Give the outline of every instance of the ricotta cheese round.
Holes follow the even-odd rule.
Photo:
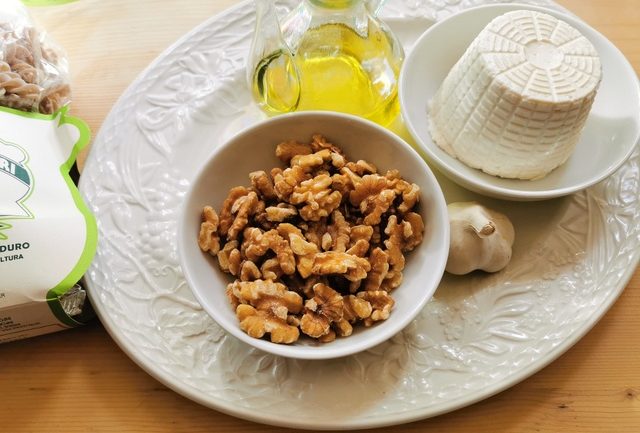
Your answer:
[[[429,106],[429,127],[434,142],[449,154],[467,165],[493,175],[507,178],[528,179],[542,178],[569,158],[581,134],[601,79],[601,65],[597,51],[585,37],[567,23],[547,14],[525,10],[518,10],[501,15],[490,22],[474,40],[448,74]]]

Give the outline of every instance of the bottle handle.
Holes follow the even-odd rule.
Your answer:
[[[254,98],[267,112],[277,113],[293,111],[297,108],[300,96],[300,77],[291,52],[282,35],[273,0],[255,0],[256,12],[255,30],[247,63],[247,79]]]

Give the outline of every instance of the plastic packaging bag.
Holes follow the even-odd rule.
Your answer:
[[[77,154],[90,141],[90,130],[84,122],[67,114],[70,92],[66,59],[47,37],[33,25],[24,6],[16,0],[0,0],[0,343],[21,339],[82,325],[92,316],[84,289],[78,284],[92,260],[97,244],[97,224],[69,175]]]
[[[17,0],[1,0],[0,5],[0,105],[28,112],[38,112],[44,114],[52,114],[68,103],[71,98],[67,61],[64,54],[45,33],[34,26],[25,7]]]

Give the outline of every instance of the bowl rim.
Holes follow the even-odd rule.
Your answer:
[[[413,48],[406,57],[399,79],[399,96],[402,116],[410,134],[417,144],[425,153],[427,158],[444,174],[454,182],[465,188],[484,195],[500,199],[530,201],[551,199],[571,194],[587,188],[603,180],[619,169],[631,155],[640,141],[640,103],[635,117],[636,133],[627,148],[624,156],[598,174],[584,181],[567,186],[534,190],[521,190],[497,185],[490,180],[481,180],[470,177],[463,171],[459,171],[445,160],[452,157],[447,154],[443,159],[429,146],[424,143],[424,139],[418,134],[413,125],[410,114],[404,101],[408,68],[404,67],[417,55],[415,47],[424,44],[423,40],[428,39],[433,32],[450,25],[461,16],[477,14],[479,11],[496,10],[496,17],[501,14],[516,10],[530,10],[548,14],[565,21],[587,36],[595,38],[606,47],[609,52],[619,58],[621,67],[625,74],[622,78],[632,84],[640,101],[640,83],[634,70],[622,52],[607,38],[584,21],[577,17],[560,11],[540,6],[515,3],[506,3],[475,6],[455,13],[443,20],[436,23],[423,32],[413,45]],[[535,182],[535,180],[520,180],[520,182]],[[430,135],[427,140],[433,141]],[[469,170],[480,170],[469,167]]]
[[[313,110],[301,112],[286,113],[259,122],[244,129],[217,146],[196,171],[180,206],[179,225],[177,232],[177,249],[181,268],[188,287],[205,312],[226,332],[255,348],[275,355],[291,358],[309,360],[317,360],[338,358],[354,354],[371,348],[388,340],[408,326],[417,316],[434,294],[443,276],[448,256],[450,238],[447,207],[442,189],[433,172],[416,150],[397,134],[369,120],[352,115],[338,112]],[[423,168],[424,173],[431,183],[431,191],[432,203],[441,220],[447,224],[437,228],[444,243],[437,256],[437,261],[431,262],[430,270],[434,277],[434,284],[412,307],[409,314],[402,317],[396,315],[393,322],[385,322],[378,325],[390,324],[381,329],[377,326],[378,332],[342,348],[332,348],[330,343],[312,348],[293,344],[289,345],[273,343],[266,339],[258,339],[250,336],[241,330],[237,322],[232,326],[227,326],[216,319],[216,311],[211,311],[200,290],[196,286],[191,275],[193,271],[184,254],[186,237],[184,233],[187,219],[193,216],[189,214],[188,204],[191,200],[198,184],[215,158],[238,141],[260,129],[269,125],[281,123],[285,124],[300,118],[314,118],[339,119],[350,122],[360,123],[393,141],[407,152],[407,156],[416,160]]]

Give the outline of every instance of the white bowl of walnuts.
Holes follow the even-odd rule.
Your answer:
[[[256,348],[281,356],[304,359],[324,359],[340,357],[371,348],[398,333],[418,315],[437,288],[445,268],[449,246],[449,226],[445,200],[436,179],[422,158],[402,139],[378,125],[353,116],[330,112],[302,112],[278,116],[246,129],[215,150],[196,175],[184,201],[178,237],[181,266],[193,294],[213,319],[229,333]]]

